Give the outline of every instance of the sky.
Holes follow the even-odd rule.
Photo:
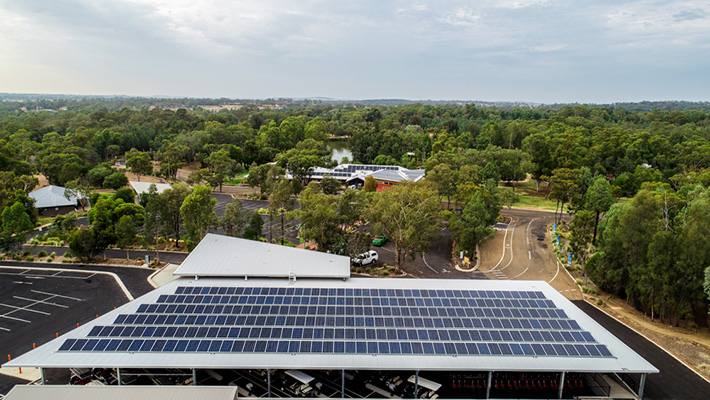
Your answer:
[[[631,1],[479,0],[473,1],[293,0],[0,0],[0,92],[246,98],[293,97],[326,97],[340,99],[409,99],[603,103],[649,100],[710,101],[710,1]]]

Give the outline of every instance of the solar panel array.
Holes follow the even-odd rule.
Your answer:
[[[355,172],[362,171],[377,171],[386,170],[397,171],[402,167],[396,166],[365,165],[347,164],[348,165],[339,166],[329,170],[321,169],[313,171],[312,177],[322,177],[329,176],[335,178],[349,179]]]
[[[112,324],[94,326],[85,338],[66,339],[58,351],[103,352],[168,352],[334,354],[351,354],[497,356],[614,357],[607,348],[570,318],[540,291],[384,289],[352,288],[230,287],[180,286],[173,293],[160,295],[156,302],[140,304],[135,314],[118,314]]]

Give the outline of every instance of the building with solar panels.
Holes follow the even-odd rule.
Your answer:
[[[316,167],[310,170],[309,179],[321,180],[326,177],[331,177],[338,180],[347,185],[363,185],[367,176],[372,176],[380,186],[391,186],[406,180],[410,180],[416,182],[424,178],[425,173],[425,169],[419,169],[411,170],[400,166],[382,165],[344,164],[331,168]]]
[[[646,374],[659,371],[599,325],[544,281],[513,281],[350,278],[349,258],[340,256],[209,234],[175,272],[180,278],[5,364],[9,367],[30,367],[72,369],[106,385],[186,384],[236,386],[241,396],[270,397],[480,398],[641,398]],[[624,377],[634,376],[641,384],[630,388]]]

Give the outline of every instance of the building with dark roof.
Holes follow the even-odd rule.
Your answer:
[[[66,214],[72,211],[76,211],[80,204],[76,196],[72,195],[65,197],[66,188],[57,186],[50,185],[36,190],[29,193],[29,196],[35,200],[35,207],[37,208],[39,215],[48,216]]]

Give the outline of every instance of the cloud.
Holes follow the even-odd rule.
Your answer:
[[[642,73],[674,83],[681,76],[693,77],[696,83],[687,89],[675,84],[678,93],[709,93],[710,77],[706,67],[710,62],[710,16],[707,1],[689,0],[681,2],[648,0],[581,2],[575,3],[552,0],[442,0],[437,2],[398,0],[365,0],[354,2],[271,0],[241,0],[235,3],[218,0],[115,0],[107,3],[90,0],[0,0],[0,88],[16,91],[43,91],[248,97],[289,96],[450,98],[517,99],[536,101],[547,93],[556,102],[566,89],[571,101],[585,101],[579,97],[586,92],[613,96],[641,81]]]
[[[438,20],[446,24],[449,24],[457,27],[464,26],[471,26],[481,19],[481,15],[466,7],[461,7],[445,14]]]

